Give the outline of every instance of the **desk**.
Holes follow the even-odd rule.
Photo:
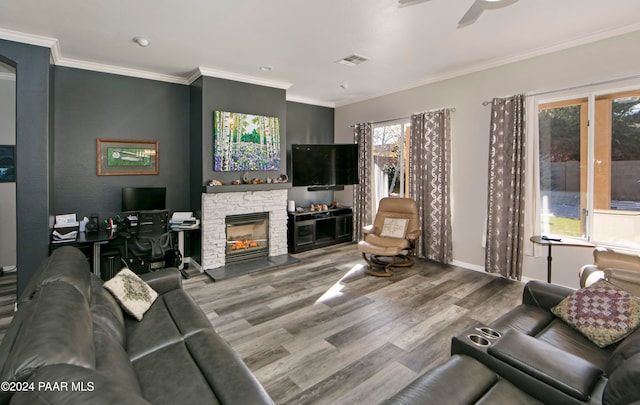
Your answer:
[[[171,232],[177,233],[178,239],[178,249],[182,257],[182,261],[178,268],[182,271],[184,268],[184,264],[188,264],[192,262],[189,256],[185,256],[185,244],[184,233],[186,232],[197,231],[201,230],[199,226],[192,228],[186,228],[172,227],[170,228]]]
[[[91,254],[92,272],[99,277],[101,276],[101,249],[103,245],[111,244],[118,240],[118,236],[117,229],[113,230],[100,228],[97,232],[79,232],[78,237],[75,241],[71,241],[58,243],[50,243],[50,252],[59,247],[68,246],[84,247],[91,250]],[[177,233],[178,247],[184,262],[180,265],[180,269],[184,269],[184,264],[191,262],[189,255],[185,251],[184,232],[199,231],[200,227],[193,229],[170,229],[171,232]],[[121,239],[118,243],[122,243]],[[84,255],[88,255],[87,251]]]
[[[548,246],[547,263],[547,282],[551,284],[552,264],[552,245],[561,246],[584,247],[588,247],[592,248],[596,246],[590,242],[575,240],[554,240],[544,239],[544,237],[540,235],[535,235],[530,238],[530,241],[536,244]]]
[[[78,238],[74,241],[55,243],[50,243],[50,249],[51,251],[59,247],[71,245],[78,247],[87,246],[91,246],[92,256],[92,272],[100,278],[101,266],[101,245],[104,245],[117,238],[117,232],[107,229],[101,229],[96,232],[78,232]]]

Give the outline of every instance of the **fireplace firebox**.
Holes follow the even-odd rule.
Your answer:
[[[240,261],[269,256],[269,212],[254,213],[237,215],[229,215],[225,217],[226,231],[226,244],[225,259],[227,263]]]

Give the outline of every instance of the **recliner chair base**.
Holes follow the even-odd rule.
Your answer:
[[[394,256],[385,256],[371,255],[367,257],[366,253],[362,251],[363,258],[368,264],[367,268],[364,270],[366,274],[379,277],[389,277],[395,274],[389,269],[392,267],[411,267],[414,263],[413,258],[406,254],[401,254]],[[384,267],[378,271],[374,268]]]

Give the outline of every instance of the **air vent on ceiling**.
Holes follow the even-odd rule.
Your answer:
[[[336,61],[336,63],[342,64],[348,66],[355,66],[360,64],[368,60],[369,59],[361,55],[353,54]]]

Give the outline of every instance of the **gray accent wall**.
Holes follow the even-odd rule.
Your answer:
[[[203,123],[203,96],[202,98],[204,77],[200,77],[193,82],[190,87],[190,137],[189,141],[190,145],[189,168],[190,202],[190,210],[199,213],[201,209],[202,200],[203,174],[202,176],[203,166]]]
[[[334,108],[317,106],[294,102],[287,102],[287,136],[286,140],[287,148],[287,173],[290,179],[292,178],[291,149],[292,144],[334,144]],[[289,200],[294,200],[297,206],[308,208],[310,204],[330,204],[334,199],[334,191],[307,191],[307,187],[294,187],[288,191]]]
[[[64,67],[55,67],[55,142],[54,147],[55,163],[52,214],[76,213],[80,219],[93,213],[98,213],[101,220],[121,212],[121,188],[126,187],[167,187],[167,208],[176,211],[185,211],[189,209],[189,86]],[[159,175],[137,175],[97,176],[97,139],[154,140],[159,142]]]
[[[276,117],[280,118],[281,144],[281,170],[275,171],[251,172],[250,176],[264,179],[268,176],[275,177],[286,172],[286,90],[274,88],[210,77],[203,77],[202,117],[203,165],[202,164],[203,184],[211,179],[217,179],[226,184],[241,177],[242,172],[213,172],[213,111],[225,111]]]
[[[50,49],[4,40],[0,40],[0,60],[16,68],[16,162],[17,180],[16,184],[17,272],[17,294],[21,294],[40,262],[48,256],[49,232],[48,225],[50,192],[49,187],[49,178],[51,169],[49,157],[49,148],[52,141],[49,129],[50,73],[49,69]]]
[[[192,84],[192,117],[200,121],[191,123],[191,136],[193,142],[200,142],[199,146],[194,144],[192,148],[193,153],[200,153],[202,163],[199,179],[191,178],[192,190],[192,207],[198,203],[196,193],[198,186],[198,179],[200,194],[207,181],[214,179],[218,180],[225,184],[230,184],[233,180],[242,178],[243,172],[213,172],[213,111],[225,111],[276,117],[280,118],[281,142],[281,169],[277,171],[256,171],[249,174],[250,178],[260,178],[264,180],[268,177],[275,178],[286,171],[286,91],[281,89],[210,77],[201,77]]]

